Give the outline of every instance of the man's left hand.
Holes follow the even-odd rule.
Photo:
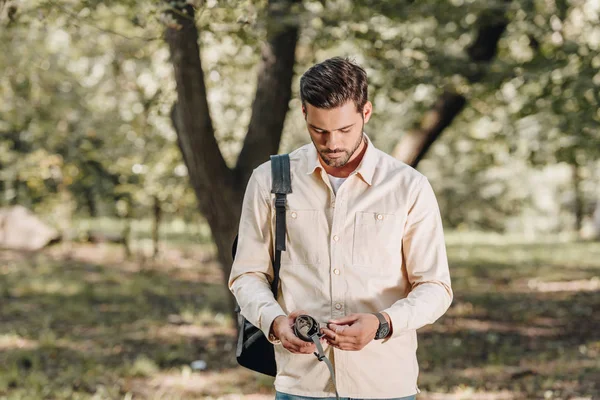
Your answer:
[[[357,351],[363,348],[374,339],[379,326],[379,320],[375,315],[367,313],[355,313],[341,318],[328,321],[328,328],[322,328],[321,331],[329,344],[342,350]]]

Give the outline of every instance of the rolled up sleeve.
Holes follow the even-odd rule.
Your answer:
[[[238,242],[236,256],[232,266],[228,282],[228,287],[235,297],[241,310],[241,314],[251,323],[262,330],[266,337],[269,338],[269,332],[272,322],[277,316],[286,315],[282,308],[276,300],[271,290],[270,283],[274,277],[274,273],[272,261],[273,255],[273,243],[272,236],[270,195],[261,186],[255,169],[248,183],[244,197],[238,233]]]
[[[399,300],[383,311],[390,316],[393,331],[388,340],[410,330],[415,330],[434,322],[446,312],[452,302],[453,296],[441,217],[438,204],[433,190],[427,178],[423,176],[418,184],[408,214],[402,241],[402,254],[412,289],[406,298]]]

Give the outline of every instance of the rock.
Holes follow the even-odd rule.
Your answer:
[[[207,368],[207,364],[206,361],[202,360],[196,360],[191,363],[191,365],[190,365],[192,370],[198,370],[202,371],[206,369]]]
[[[0,247],[5,248],[23,250],[38,250],[43,248],[49,244],[60,240],[61,236],[59,232],[46,224],[25,207],[17,205],[18,206],[6,207],[0,208]]]

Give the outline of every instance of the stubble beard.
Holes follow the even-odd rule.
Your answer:
[[[351,151],[343,150],[344,156],[337,158],[331,158],[327,156],[332,152],[323,151],[319,151],[319,155],[325,164],[331,167],[340,168],[344,166],[348,163],[350,159],[358,149],[365,138],[363,133],[364,131],[364,121],[361,130],[361,134],[358,140],[355,145]],[[343,152],[334,152],[337,154]]]

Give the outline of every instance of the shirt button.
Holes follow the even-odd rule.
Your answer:
[[[336,235],[334,235],[333,238],[333,240],[337,242],[338,240],[339,242],[339,237]]]
[[[384,218],[382,214],[377,214],[377,219],[379,220],[383,220],[383,218]]]
[[[334,271],[333,271],[335,275],[339,275],[340,273],[339,269],[334,269]]]
[[[337,310],[341,310],[342,308],[342,304],[340,303],[336,303],[335,305],[335,309]]]
[[[297,218],[297,214],[296,212],[292,212],[291,215],[292,218],[295,219]]]

